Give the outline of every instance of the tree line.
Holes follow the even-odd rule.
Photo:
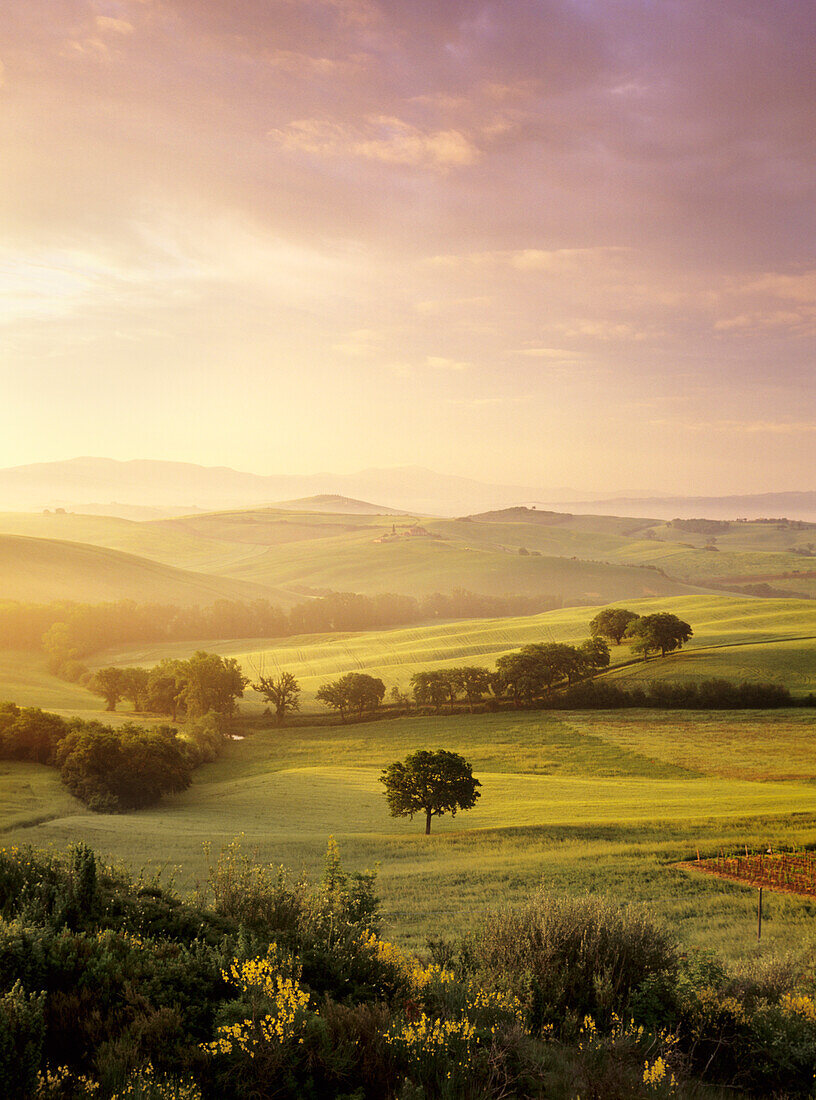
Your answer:
[[[99,669],[84,680],[88,689],[105,699],[108,711],[114,711],[122,699],[130,700],[135,712],[148,712],[168,716],[174,721],[180,718],[197,719],[211,713],[223,717],[231,717],[248,681],[235,658],[228,658],[198,650],[190,659],[166,659],[151,668],[110,666]]]
[[[181,641],[209,638],[225,639],[293,636],[299,634],[370,630],[441,619],[492,617],[532,614],[562,606],[562,601],[554,596],[485,596],[459,588],[448,594],[436,593],[420,598],[392,593],[373,595],[345,592],[329,592],[303,600],[287,611],[265,599],[247,601],[220,599],[203,608],[124,600],[95,604],[61,601],[44,605],[0,600],[0,637],[6,647],[45,652],[51,671],[76,682],[85,671],[83,659],[104,649],[127,644]]]

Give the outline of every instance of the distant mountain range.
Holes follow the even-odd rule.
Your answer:
[[[134,506],[179,514],[201,510],[214,510],[298,501],[302,507],[304,498],[331,496],[388,502],[385,510],[426,514],[453,515],[506,506],[545,493],[558,497],[562,492],[528,486],[490,485],[473,479],[444,475],[419,467],[363,470],[355,474],[275,475],[265,476],[241,472],[225,467],[205,467],[194,464],[148,460],[119,461],[105,458],[85,457],[62,461],[0,469],[0,510],[37,510],[59,507],[77,511],[90,504],[97,514],[107,507],[109,514],[131,517]]]
[[[773,493],[716,497],[609,497],[580,500],[575,490],[516,485],[493,485],[474,479],[440,474],[422,467],[370,468],[354,474],[258,475],[223,467],[206,467],[190,463],[145,460],[119,461],[105,458],[85,457],[0,469],[0,510],[32,511],[58,508],[135,518],[145,518],[266,505],[341,512],[366,510],[446,516],[464,515],[523,504],[583,514],[651,516],[657,518],[695,518],[734,519],[784,516],[791,519],[816,520],[816,491]]]

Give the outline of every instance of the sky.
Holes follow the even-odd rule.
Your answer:
[[[87,455],[182,460],[272,474],[416,465],[490,481],[590,492],[713,494],[812,488],[816,457],[816,23],[810,0],[9,0],[0,29],[0,467]]]

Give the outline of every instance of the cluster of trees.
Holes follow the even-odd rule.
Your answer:
[[[106,699],[108,711],[114,711],[123,698],[131,702],[135,711],[143,711],[170,716],[174,722],[178,717],[199,718],[211,713],[224,717],[231,717],[249,679],[243,675],[237,660],[198,650],[190,659],[166,659],[152,668],[111,666],[99,669],[86,680],[88,689]]]
[[[641,616],[628,609],[609,607],[600,612],[590,621],[590,632],[594,638],[608,639],[619,645],[625,640],[630,641],[632,650],[647,659],[650,654],[659,652],[662,656],[679,649],[694,635],[690,625],[673,614],[662,612]]]
[[[714,535],[730,531],[731,523],[727,521],[698,518],[684,519],[676,518],[669,523],[670,527],[687,532],[708,535]]]
[[[382,680],[363,673],[348,673],[336,680],[322,685],[316,693],[316,698],[321,702],[338,711],[344,723],[349,713],[356,713],[360,719],[368,712],[375,712],[382,702],[385,694],[385,686]]]
[[[35,708],[22,708],[10,703],[0,704],[0,758],[29,761],[56,767],[66,788],[95,812],[117,812],[138,809],[156,803],[164,794],[182,791],[189,786],[193,770],[203,759],[194,742],[183,742],[170,727],[144,728],[129,724],[117,730],[97,722],[69,721]]]
[[[438,711],[444,705],[452,706],[461,698],[472,707],[489,695],[499,698],[512,699],[515,704],[530,704],[546,695],[553,687],[590,676],[608,666],[610,657],[608,647],[602,639],[594,638],[576,646],[559,643],[541,643],[525,646],[520,651],[500,656],[494,671],[478,666],[466,666],[418,672],[411,677],[413,700],[419,706],[431,706]]]
[[[530,704],[544,697],[555,687],[565,682],[571,684],[578,680],[594,675],[609,665],[610,657],[609,648],[601,638],[591,638],[577,647],[561,643],[541,643],[525,646],[518,652],[503,655],[497,660],[494,681],[494,692],[500,696],[510,696],[515,705]]]

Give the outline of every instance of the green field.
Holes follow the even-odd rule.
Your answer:
[[[237,657],[251,678],[263,667],[268,673],[285,669],[294,673],[304,689],[303,702],[307,708],[315,706],[314,693],[323,681],[349,671],[363,671],[382,678],[386,685],[408,689],[411,675],[418,670],[464,664],[493,666],[498,656],[526,644],[542,641],[579,642],[589,636],[588,624],[598,607],[572,607],[532,616],[458,621],[371,632],[299,636],[260,646],[257,640],[140,646],[109,651],[96,657],[97,664],[155,664],[164,657],[186,657],[196,646]],[[816,690],[816,605],[806,600],[772,600],[725,596],[689,596],[685,597],[625,601],[625,605],[643,614],[659,610],[672,612],[692,623],[695,635],[683,651],[665,658],[633,663],[628,646],[612,647],[612,663],[623,665],[605,674],[615,679],[636,682],[662,678],[682,680],[716,677],[770,681],[786,684],[797,694]],[[250,711],[257,700],[248,692]]]
[[[606,714],[517,714],[395,719],[357,725],[272,730],[260,728],[227,748],[225,757],[200,771],[192,788],[153,810],[118,816],[92,816],[65,794],[47,769],[7,763],[0,774],[5,842],[60,846],[81,838],[114,859],[177,870],[178,883],[189,887],[206,872],[202,844],[224,842],[239,834],[265,860],[316,873],[329,833],[336,836],[349,866],[379,865],[379,881],[392,936],[419,948],[428,934],[459,933],[472,925],[484,908],[519,899],[542,882],[561,892],[608,891],[622,900],[643,900],[676,925],[682,940],[738,955],[752,950],[752,891],[676,869],[672,864],[695,853],[747,844],[816,843],[816,787],[812,754],[813,724],[801,711],[656,717],[648,711]],[[376,776],[385,764],[418,747],[444,747],[467,755],[483,785],[481,803],[471,812],[436,822],[430,840],[422,835],[422,822],[390,819]],[[780,895],[769,899],[766,944],[783,946],[793,937],[811,936],[815,903]]]

